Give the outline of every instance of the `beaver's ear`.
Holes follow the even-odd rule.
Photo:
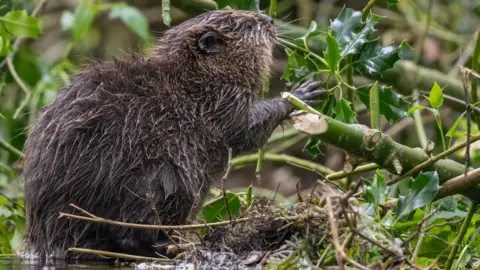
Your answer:
[[[219,33],[212,31],[208,31],[200,36],[200,37],[197,41],[197,47],[200,52],[206,54],[211,54],[218,53],[223,47],[225,43],[223,38]]]

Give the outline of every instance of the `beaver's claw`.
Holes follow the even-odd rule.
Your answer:
[[[299,99],[306,103],[307,105],[314,106],[320,103],[322,101],[318,99],[318,98],[328,93],[328,91],[320,88],[319,87],[321,83],[316,81],[308,81],[292,90],[292,94]]]

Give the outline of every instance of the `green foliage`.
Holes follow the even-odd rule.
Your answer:
[[[366,199],[372,206],[375,212],[375,215],[378,216],[379,214],[378,208],[380,204],[384,202],[386,198],[386,193],[387,187],[386,182],[383,175],[383,171],[379,170],[377,170],[374,176],[372,182],[372,179],[368,179],[370,180],[366,187],[365,191],[365,195]]]
[[[139,35],[143,40],[147,40],[149,37],[149,27],[147,19],[143,16],[141,12],[138,8],[124,4],[118,4],[114,6],[111,10],[109,14],[109,19],[113,19],[120,18],[128,27],[132,31]],[[169,25],[171,19],[165,19],[166,18],[165,14],[169,14],[169,9],[165,10],[162,9],[162,17],[166,20],[167,20],[166,24]]]
[[[439,189],[439,181],[437,172],[426,172],[418,175],[418,177],[414,180],[410,180],[410,188],[405,196],[400,196],[398,203],[397,212],[397,220],[403,221],[416,209],[424,206],[433,201]]]
[[[93,22],[95,17],[99,10],[97,5],[90,1],[82,1],[80,5],[77,6],[74,13],[67,11],[63,13],[61,21],[62,23],[62,28],[65,30],[72,30],[74,39],[75,43],[76,42],[80,41],[85,35],[90,28]]]
[[[382,115],[389,121],[393,123],[397,122],[406,117],[409,109],[410,105],[403,97],[403,96],[393,91],[391,86],[379,84],[380,113]],[[369,108],[370,92],[371,84],[360,87],[356,92],[360,100]]]
[[[361,74],[375,74],[373,73],[381,74],[387,70],[393,67],[394,63],[401,59],[400,54],[403,50],[410,48],[410,46],[404,41],[398,46],[391,46],[383,47],[379,45],[377,40],[366,42],[361,48],[360,53],[355,56],[353,60],[353,65],[356,71],[357,71]]]
[[[430,96],[428,98],[429,102],[430,100],[430,105],[432,108],[439,109],[443,103],[444,99],[442,90],[439,85],[435,82],[430,92]]]
[[[2,22],[4,29],[5,27],[6,32],[2,32],[2,37],[8,32],[13,35],[19,37],[27,37],[34,38],[38,37],[42,30],[41,23],[39,20],[33,17],[29,16],[25,10],[20,11],[9,11],[5,16],[0,17],[0,21]]]
[[[335,72],[338,66],[339,60],[340,62],[340,57],[339,46],[336,39],[329,33],[326,38],[327,44],[327,48],[325,52],[324,51],[326,61],[327,61],[329,67],[331,72]]]
[[[330,28],[332,31],[333,35],[338,43],[340,48],[340,55],[343,57],[350,54],[356,54],[364,44],[368,42],[371,37],[371,35],[375,30],[374,28],[375,22],[370,15],[365,23],[363,23],[361,18],[362,16],[361,12],[346,8],[344,8],[334,21],[332,21]]]
[[[336,115],[336,119],[343,122],[350,124],[358,123],[357,119],[356,118],[356,113],[352,110],[351,106],[351,102],[346,100],[346,99],[341,98],[336,105],[336,110],[335,108]]]

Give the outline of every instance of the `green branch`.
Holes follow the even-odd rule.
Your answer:
[[[371,9],[372,9],[376,2],[376,0],[370,0],[367,4],[362,11],[362,21],[364,21],[365,22],[369,14]]]
[[[431,159],[423,150],[409,147],[396,142],[388,136],[377,130],[374,130],[362,125],[354,124],[347,124],[321,114],[311,109],[311,107],[296,99],[292,99],[285,95],[284,98],[292,103],[296,108],[306,110],[312,113],[294,116],[293,119],[295,128],[309,135],[316,136],[324,142],[340,148],[349,153],[349,159],[346,174],[354,171],[355,167],[361,163],[366,162],[372,162],[396,175],[401,175],[407,172],[406,175],[413,175],[421,169],[437,172],[441,183],[445,182],[453,177],[463,174],[465,170],[465,166],[459,163],[449,159],[440,159],[466,146],[464,143],[450,149],[442,154]],[[473,199],[480,200],[480,189],[475,185],[471,185],[468,193],[462,193]],[[471,141],[480,140],[480,135],[472,137]]]
[[[295,166],[305,168],[313,171],[318,173],[322,175],[328,175],[334,172],[332,170],[324,166],[314,162],[283,154],[277,154],[265,153],[264,159],[275,162],[288,163]],[[249,164],[256,163],[258,159],[258,153],[254,154],[240,156],[232,159],[232,169],[236,169],[244,166]]]
[[[24,158],[25,155],[19,150],[17,149],[13,146],[3,139],[0,139],[0,148],[2,148],[11,153],[21,158]]]

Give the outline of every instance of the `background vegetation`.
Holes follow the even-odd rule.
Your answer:
[[[480,164],[478,125],[480,121],[477,90],[480,47],[479,28],[480,2],[476,0],[380,0],[376,1],[302,0],[258,1],[241,0],[143,1],[49,1],[12,0],[0,2],[0,172],[0,254],[11,254],[20,249],[25,220],[22,186],[22,149],[31,125],[64,85],[94,59],[109,60],[114,56],[127,57],[130,50],[142,50],[147,54],[163,30],[204,11],[230,6],[239,9],[261,9],[275,18],[281,41],[275,52],[276,59],[269,87],[261,94],[272,97],[285,90],[284,97],[300,109],[324,116],[310,128],[305,123],[310,121],[302,115],[294,119],[295,125],[287,124],[272,136],[267,146],[256,153],[233,158],[231,171],[225,185],[231,192],[226,193],[229,203],[228,212],[219,190],[211,190],[217,197],[207,203],[201,217],[204,221],[213,222],[239,214],[243,205],[250,206],[252,194],[268,196],[289,206],[305,199],[320,182],[329,185],[344,196],[352,186],[366,216],[388,233],[391,240],[405,248],[408,262],[424,266],[463,269],[476,269],[480,267],[480,241],[477,227],[480,174],[475,168]],[[317,108],[309,108],[287,94],[292,87],[311,77],[321,81],[331,93]],[[331,247],[319,249],[315,256],[299,252],[297,257],[307,256],[313,265],[339,265],[338,248],[333,241]],[[346,255],[370,263],[380,260],[380,249],[365,254],[352,248]],[[290,265],[287,258],[282,267]]]

